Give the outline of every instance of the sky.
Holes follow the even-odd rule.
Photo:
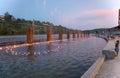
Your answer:
[[[48,21],[56,25],[62,25],[68,28],[84,30],[87,30],[99,28],[108,28],[113,27],[118,25],[118,10],[120,7],[120,0],[0,0],[0,15],[4,15],[5,12],[8,12],[16,18],[23,18],[27,20],[38,20],[42,22],[44,21]]]

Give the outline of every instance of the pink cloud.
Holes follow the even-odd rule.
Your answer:
[[[102,15],[100,14],[104,15],[102,14],[107,14],[111,13],[111,10],[107,10],[101,9],[99,10],[95,10],[87,11],[85,14],[98,15]]]
[[[105,16],[109,18],[113,18],[111,19],[115,18],[113,19],[117,18],[118,14],[118,9],[113,9],[107,10],[109,9],[105,10],[107,9],[97,9],[99,10],[95,10],[87,11],[83,14],[88,15],[100,15]]]
[[[80,12],[82,11],[78,12],[70,13],[66,15],[62,18],[61,19],[60,23],[67,26],[71,25],[72,26],[76,26],[74,25],[79,26],[83,26],[87,25],[85,26],[90,25],[97,26],[103,28],[101,27],[106,27],[110,26],[108,27],[112,26],[117,25],[118,17],[118,8],[114,8],[116,9],[100,9],[94,10],[84,11]]]

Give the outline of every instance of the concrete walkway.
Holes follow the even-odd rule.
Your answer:
[[[110,60],[106,60],[101,69],[96,77],[97,78],[120,78],[120,51],[118,57],[114,57],[116,58]],[[116,39],[111,41],[111,45],[109,45],[110,47],[115,45],[115,43]],[[113,49],[113,48],[114,47],[110,48]]]
[[[107,60],[102,67],[100,71],[96,77],[97,78],[120,78],[120,56],[116,57],[115,59],[111,60]]]

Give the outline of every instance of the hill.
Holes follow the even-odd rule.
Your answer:
[[[26,28],[30,26],[32,26],[32,20],[27,20],[19,18],[16,18],[7,12],[4,14],[4,18],[3,15],[1,19],[0,17],[0,35],[19,35],[26,34]],[[43,21],[43,22],[36,20],[34,20],[34,25],[35,23],[34,30],[35,34],[45,34],[47,29],[50,28],[52,29],[53,34],[60,33],[58,32],[63,31],[63,33],[66,33],[66,31],[72,31],[74,30],[65,27],[61,25],[55,25],[52,23]]]

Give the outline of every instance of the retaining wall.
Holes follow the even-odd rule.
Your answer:
[[[115,39],[113,40],[109,40],[107,44],[103,50],[102,52],[102,56],[98,58],[96,62],[83,74],[81,78],[95,78],[96,76],[99,72],[99,71],[104,63],[106,59],[114,59],[115,55],[114,54],[114,49]]]

